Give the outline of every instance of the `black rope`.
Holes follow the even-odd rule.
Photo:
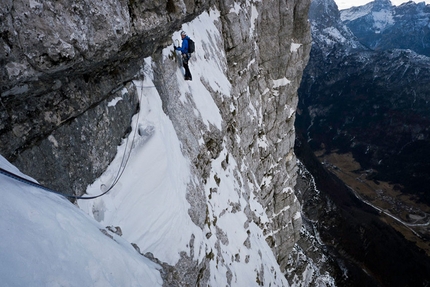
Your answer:
[[[123,174],[130,157],[131,153],[133,149],[136,135],[138,129],[138,125],[140,116],[140,112],[139,110],[136,121],[136,125],[133,137],[132,144],[128,153],[127,158],[126,156],[127,148],[129,140],[129,136],[127,139],[120,167],[116,176],[112,184],[109,189],[102,193],[94,196],[80,196],[65,194],[54,190],[37,183],[16,174],[8,171],[0,167],[0,173],[6,176],[18,181],[41,189],[55,194],[61,195],[68,198],[89,200],[90,199],[94,199],[102,196],[109,192],[112,188],[116,185]],[[139,100],[141,103],[143,92],[143,88],[152,88],[150,87],[141,86],[141,92]],[[126,157],[125,163],[123,162]],[[134,85],[138,88],[139,86]]]
[[[139,87],[143,89],[144,88],[154,88],[157,86],[140,86],[134,85],[137,87]]]
[[[44,190],[49,192],[61,195],[66,197],[73,198],[79,198],[79,196],[69,195],[65,195],[59,192],[44,186],[36,182],[34,182],[30,180],[16,174],[8,171],[2,168],[0,168],[0,174],[2,174],[15,180]]]
[[[130,149],[128,153],[127,158],[126,157],[127,148],[129,140],[128,136],[127,139],[120,167],[116,176],[110,188],[101,194],[96,196],[80,198],[81,199],[93,199],[102,196],[108,192],[117,184],[119,180],[122,176],[128,163],[131,153],[132,149],[133,151],[135,139],[138,128],[138,126],[140,115],[140,110],[137,115],[136,124],[134,131],[132,142]],[[142,100],[143,90],[144,86],[140,86],[141,88],[141,93],[139,98],[139,102],[141,105]],[[126,159],[124,164],[124,161],[125,157]],[[121,167],[123,167],[122,169],[121,171]],[[137,87],[139,86],[134,85]]]

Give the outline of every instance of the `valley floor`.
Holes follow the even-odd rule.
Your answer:
[[[382,220],[404,235],[406,239],[413,242],[430,257],[430,206],[420,203],[411,195],[400,193],[398,185],[394,185],[387,182],[378,181],[370,179],[369,175],[373,174],[376,170],[363,170],[360,165],[354,159],[351,153],[343,154],[339,154],[335,152],[327,153],[323,150],[315,153],[323,165],[333,174],[343,181],[355,195],[359,199],[379,211]]]

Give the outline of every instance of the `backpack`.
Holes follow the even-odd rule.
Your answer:
[[[193,40],[189,38],[188,41],[188,53],[193,53],[195,50],[195,44]]]

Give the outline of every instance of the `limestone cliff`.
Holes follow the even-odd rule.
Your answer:
[[[220,175],[214,173],[214,163],[220,161],[227,177],[233,177],[239,188],[238,193],[246,202],[231,202],[231,213],[242,212],[246,217],[246,224],[254,223],[260,227],[265,240],[272,250],[282,271],[285,271],[287,257],[298,237],[301,224],[300,206],[293,192],[296,179],[296,160],[293,148],[295,135],[294,124],[298,88],[304,67],[307,63],[311,40],[307,14],[310,0],[282,1],[133,1],[113,0],[103,4],[92,1],[75,1],[73,5],[63,1],[31,1],[7,1],[0,9],[0,59],[1,63],[0,152],[22,170],[49,187],[79,195],[85,192],[86,187],[102,174],[115,155],[117,147],[129,132],[132,115],[141,108],[133,80],[148,76],[145,71],[151,70],[154,85],[163,103],[163,110],[169,117],[182,144],[182,152],[191,164],[192,178],[187,186],[188,213],[193,223],[203,230],[223,215],[216,212],[210,195],[220,190]],[[219,90],[204,77],[193,79],[202,82],[215,103],[222,120],[220,126],[205,122],[203,111],[196,112],[195,97],[190,90],[186,92],[187,102],[178,96],[184,84],[173,78],[178,69],[177,57],[165,55],[165,47],[172,44],[172,34],[203,13],[219,13],[215,31],[210,42],[200,42],[203,57],[194,62],[216,60],[228,82],[228,94],[219,78]],[[196,275],[187,279],[192,284],[207,282],[207,261],[188,265],[189,258],[185,256],[173,274],[178,274],[182,268]],[[229,245],[228,237],[221,228],[217,228],[214,254],[208,252],[207,259],[226,266],[223,246]],[[253,208],[253,200],[262,206],[264,215]],[[257,271],[257,283],[264,282],[264,272]],[[232,275],[227,266],[227,283],[232,284]],[[122,98],[114,107],[110,104],[117,96]],[[151,65],[144,64],[144,59],[151,57]]]

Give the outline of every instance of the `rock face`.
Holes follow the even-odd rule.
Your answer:
[[[275,252],[283,270],[289,252],[297,239],[301,224],[298,214],[300,207],[293,194],[296,177],[296,162],[294,152],[294,124],[297,101],[297,89],[300,84],[303,70],[307,64],[310,41],[308,18],[308,1],[279,1],[279,9],[273,9],[274,3],[263,1],[255,6],[259,14],[255,26],[255,41],[245,41],[248,35],[244,32],[245,28],[237,29],[246,23],[253,24],[246,20],[252,18],[252,7],[248,8],[248,13],[228,13],[223,20],[226,41],[227,59],[229,67],[228,74],[233,84],[232,92],[235,97],[232,103],[224,102],[223,117],[226,123],[226,135],[228,146],[233,146],[231,153],[241,155],[243,160],[240,164],[246,166],[255,173],[247,175],[251,183],[258,183],[258,189],[253,188],[271,221],[265,226],[261,226],[268,236],[266,240]],[[239,147],[234,142],[234,136],[239,136],[241,139]],[[220,10],[227,14],[227,7]],[[257,111],[257,115],[252,117],[253,110]],[[287,205],[292,208],[286,210]]]
[[[115,155],[116,147],[129,131],[131,117],[139,108],[136,89],[131,80],[142,75],[143,59],[151,55],[154,83],[163,103],[163,110],[169,116],[182,143],[183,154],[190,160],[193,177],[200,180],[190,183],[187,196],[190,206],[189,214],[193,222],[202,229],[207,222],[208,207],[204,192],[206,182],[214,180],[219,185],[219,178],[213,174],[213,161],[221,161],[225,171],[233,158],[237,165],[229,176],[237,178],[248,201],[255,200],[262,204],[267,221],[262,221],[249,205],[231,207],[246,213],[248,222],[255,222],[263,232],[266,242],[272,249],[283,272],[286,268],[288,256],[298,238],[301,225],[300,205],[292,191],[296,181],[296,160],[293,148],[295,136],[294,125],[298,89],[303,70],[307,63],[311,40],[308,19],[309,1],[285,1],[281,0],[254,2],[216,1],[169,1],[112,1],[101,4],[90,1],[79,1],[71,5],[61,1],[9,1],[0,10],[1,60],[0,152],[23,171],[49,187],[79,195],[83,193],[87,185],[100,175]],[[174,61],[166,61],[160,49],[171,44],[172,33],[180,28],[181,24],[192,20],[210,7],[215,7],[220,13],[218,25],[222,38],[213,40],[221,46],[221,51],[208,50],[205,58],[210,59],[212,53],[226,53],[223,69],[229,78],[232,93],[227,97],[207,83],[207,88],[218,107],[222,120],[221,127],[204,125],[201,116],[195,115],[193,106],[186,105],[174,96],[177,85],[170,80],[178,68]],[[207,262],[200,262],[201,266],[184,256],[176,270],[205,270]],[[190,285],[207,280],[208,275],[203,271],[202,275],[191,280]],[[220,243],[228,244],[221,230],[216,235]],[[258,274],[257,281],[263,282],[264,274]]]

